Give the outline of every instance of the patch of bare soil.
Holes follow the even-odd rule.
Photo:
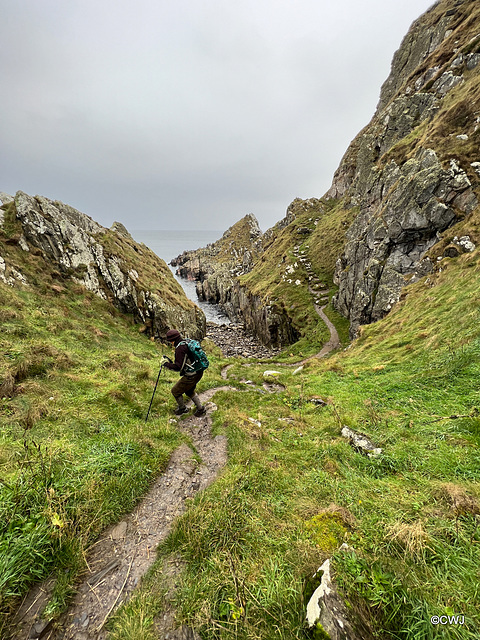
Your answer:
[[[209,401],[216,391],[232,387],[220,387],[199,394],[208,411],[205,417],[197,418],[191,415],[179,421],[179,428],[190,436],[197,454],[201,457],[201,465],[195,459],[193,450],[184,443],[175,451],[164,474],[158,478],[148,493],[134,511],[104,533],[87,554],[87,571],[78,587],[74,601],[66,614],[58,622],[46,624],[40,617],[53,585],[46,582],[30,592],[13,621],[12,636],[15,640],[25,640],[37,638],[47,640],[104,640],[108,635],[104,627],[106,621],[122,602],[126,601],[155,560],[157,546],[170,533],[174,520],[185,511],[185,499],[193,497],[195,493],[206,488],[216,477],[227,461],[227,442],[225,436],[211,437],[211,414],[216,406]],[[166,613],[161,625],[161,637],[192,639],[196,637],[194,630],[176,629],[174,611]]]

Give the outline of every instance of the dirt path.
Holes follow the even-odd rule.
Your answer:
[[[326,325],[330,333],[330,338],[328,342],[324,344],[320,352],[303,360],[298,363],[298,366],[314,358],[319,358],[323,357],[332,351],[340,347],[341,345],[338,333],[334,325],[325,314],[324,310],[328,303],[321,306],[315,302],[314,305],[316,313],[319,315]],[[314,296],[318,295],[310,286],[309,289],[310,293]],[[326,290],[327,294],[328,290]]]
[[[225,436],[211,437],[211,413],[216,407],[210,400],[217,391],[233,389],[227,386],[202,392],[200,396],[203,403],[207,403],[207,415],[198,419],[191,415],[179,421],[179,429],[189,435],[197,453],[201,458],[200,465],[194,458],[195,451],[183,443],[173,454],[166,470],[156,481],[148,493],[134,511],[117,524],[106,531],[89,551],[87,557],[88,570],[77,590],[77,594],[69,610],[54,626],[41,621],[39,616],[48,598],[52,584],[44,584],[31,591],[16,616],[12,637],[16,640],[39,638],[46,640],[104,640],[108,635],[103,626],[107,619],[131,594],[155,560],[157,546],[170,533],[174,520],[185,511],[185,500],[192,497],[212,483],[227,460],[227,444]],[[173,629],[174,615],[165,618],[163,633]]]
[[[114,611],[127,600],[156,559],[156,548],[169,534],[176,518],[185,511],[185,500],[192,497],[213,482],[228,459],[226,436],[211,437],[211,413],[216,407],[210,400],[218,390],[236,390],[228,385],[203,392],[200,396],[203,403],[207,403],[207,415],[199,419],[191,415],[179,421],[179,429],[191,437],[195,451],[183,443],[173,454],[166,470],[155,482],[148,493],[134,511],[104,533],[89,551],[86,558],[88,570],[67,613],[55,624],[43,622],[39,617],[53,590],[53,580],[31,590],[17,613],[12,626],[12,639],[21,640],[106,640],[105,623]],[[273,363],[277,366],[300,366],[312,359],[323,357],[340,346],[338,333],[324,312],[326,303],[321,306],[315,299],[315,310],[329,328],[330,338],[318,353],[293,364]],[[173,609],[164,613],[163,618],[155,623],[159,637],[182,640],[199,638],[193,629],[175,629],[175,615]],[[167,559],[162,573],[171,576],[173,585],[175,576],[180,570],[175,559]],[[328,290],[316,291],[309,286],[310,293],[316,298],[328,294]],[[230,364],[222,369],[222,378],[227,381]],[[201,457],[201,463],[196,462],[195,453]],[[278,391],[276,387],[267,391]],[[249,350],[256,347],[249,344]]]

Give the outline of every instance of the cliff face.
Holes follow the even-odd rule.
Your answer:
[[[382,87],[378,107],[371,121],[352,142],[335,174],[331,188],[321,200],[294,200],[281,222],[232,256],[230,262],[219,256],[216,245],[178,260],[180,274],[199,280],[198,292],[201,297],[221,303],[232,318],[241,319],[268,344],[285,344],[296,339],[304,330],[294,318],[297,301],[288,291],[289,279],[281,281],[282,264],[301,250],[323,280],[337,284],[338,290],[332,301],[335,309],[350,320],[352,338],[361,324],[370,323],[384,316],[400,298],[403,288],[438,267],[436,262],[456,251],[472,250],[478,240],[474,226],[467,223],[478,206],[480,183],[480,8],[475,0],[441,0],[414,23],[394,56],[390,75]],[[315,226],[302,238],[298,236],[299,224],[309,225],[315,216]],[[467,236],[466,243],[452,242],[459,228],[461,236]],[[447,253],[440,255],[431,249],[440,243]]]
[[[241,322],[268,347],[279,347],[297,341],[305,328],[303,306],[305,296],[299,301],[298,295],[307,281],[305,270],[296,262],[294,249],[313,233],[313,217],[318,221],[322,203],[313,198],[306,201],[299,199],[294,200],[287,209],[285,217],[273,227],[262,234],[255,216],[248,215],[227,230],[221,239],[205,248],[185,252],[170,262],[177,267],[177,274],[197,282],[197,293],[199,297],[219,304],[233,321]],[[299,262],[308,260],[303,256]]]
[[[25,252],[31,252],[42,256],[50,265],[55,267],[59,282],[63,279],[70,278],[98,296],[109,301],[123,312],[132,314],[136,322],[141,323],[146,332],[154,336],[163,336],[170,327],[175,327],[190,336],[200,338],[205,335],[205,318],[203,312],[187,299],[183,291],[171,274],[166,264],[145,246],[135,242],[123,225],[115,223],[109,231],[84,214],[63,203],[38,196],[32,197],[19,191],[14,198],[0,193],[3,206],[0,219],[0,240]],[[20,281],[28,287],[28,279],[2,257],[0,261],[0,278],[7,284],[13,285]],[[58,283],[52,282],[52,287],[60,287]]]
[[[236,279],[241,275],[249,272],[262,250],[262,233],[255,216],[249,214],[227,230],[219,240],[203,248],[193,251],[187,251],[171,261],[171,265],[177,267],[176,273],[182,277],[196,281],[196,289],[198,298],[219,304],[231,320],[239,320],[238,301],[234,295],[234,287]]]
[[[347,233],[344,249],[336,264],[335,281],[339,289],[334,301],[336,308],[350,320],[353,336],[360,325],[383,317],[399,299],[404,286],[429,272],[435,266],[426,254],[446,233],[449,228],[468,217],[477,206],[479,193],[480,93],[480,10],[476,1],[464,0],[453,3],[441,1],[414,23],[393,60],[391,74],[383,86],[377,110],[371,122],[350,145],[335,176],[327,197],[341,200],[344,207],[358,206],[360,211]]]

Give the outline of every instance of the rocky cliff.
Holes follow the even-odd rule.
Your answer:
[[[316,274],[329,290],[334,282],[338,289],[332,299],[333,307],[350,321],[353,338],[361,325],[382,318],[399,299],[404,288],[438,267],[442,258],[474,249],[478,240],[474,226],[467,223],[478,206],[480,183],[480,8],[474,0],[439,1],[413,24],[393,59],[391,73],[381,89],[380,100],[372,120],[351,143],[333,179],[332,186],[322,199],[293,200],[282,220],[262,235],[255,217],[250,214],[226,231],[222,238],[208,247],[182,254],[172,261],[179,275],[196,281],[198,297],[220,304],[231,319],[244,322],[266,345],[281,346],[297,340],[306,330],[308,312],[301,314],[298,286],[308,287]],[[297,260],[299,255],[310,265],[308,273]]]
[[[196,281],[196,289],[198,298],[219,304],[231,320],[237,320],[241,314],[234,293],[236,279],[251,270],[255,261],[262,251],[262,233],[255,215],[249,214],[227,230],[219,240],[203,248],[193,251],[187,251],[172,260],[170,264],[177,267],[176,273],[182,277]]]
[[[414,23],[394,56],[390,75],[382,87],[377,109],[371,121],[352,142],[335,174],[331,188],[322,199],[294,200],[284,219],[261,237],[256,254],[249,253],[248,269],[230,272],[231,281],[223,279],[210,299],[221,302],[228,299],[229,313],[244,319],[266,343],[287,344],[305,330],[294,321],[295,299],[286,290],[275,296],[284,264],[301,250],[325,282],[333,281],[338,289],[332,300],[335,309],[350,320],[352,338],[356,335],[360,325],[372,322],[384,316],[399,299],[405,286],[439,268],[442,259],[475,248],[479,239],[473,223],[480,193],[480,7],[475,0],[440,0]],[[216,280],[215,255],[209,265],[210,283]],[[307,229],[303,238],[297,234],[302,225]],[[266,266],[277,273],[273,276],[266,274]],[[294,278],[293,282],[306,284],[305,279]],[[283,256],[279,256],[278,243],[282,243]],[[308,230],[313,219],[316,226]]]
[[[299,286],[308,284],[308,275],[301,262],[308,262],[306,257],[297,255],[301,245],[313,232],[321,214],[322,205],[319,199],[302,200],[297,198],[288,206],[285,216],[273,227],[262,234],[256,219],[252,214],[245,217],[227,230],[219,240],[205,248],[185,252],[170,262],[177,267],[177,275],[197,281],[197,293],[200,298],[219,304],[233,321],[241,322],[268,347],[279,347],[297,341],[307,327],[305,322],[304,299],[298,301]]]
[[[479,188],[480,96],[480,9],[474,0],[464,0],[453,3],[442,0],[414,23],[393,60],[391,74],[383,86],[378,107],[371,122],[349,146],[326,197],[340,200],[345,208],[359,206],[359,214],[348,230],[344,249],[336,264],[335,279],[339,289],[334,301],[336,308],[351,321],[351,335],[356,334],[359,325],[374,321],[384,316],[399,299],[404,286],[436,268],[428,251],[448,234],[448,230],[469,217],[478,205]]]
[[[15,247],[24,252],[30,252],[43,257],[53,269],[58,281],[51,284],[52,288],[60,290],[62,280],[68,277],[105,300],[109,301],[123,312],[131,314],[147,333],[160,338],[172,326],[193,337],[202,338],[205,334],[205,317],[201,310],[188,300],[165,263],[144,245],[135,242],[123,225],[116,223],[109,229],[104,228],[86,215],[63,203],[38,196],[32,197],[20,191],[14,197],[0,193],[0,199],[3,205],[0,211],[0,252],[2,246]],[[5,283],[13,286],[20,283],[25,286],[30,286],[29,278],[16,267],[12,259],[5,259],[6,251],[0,253],[0,279]]]

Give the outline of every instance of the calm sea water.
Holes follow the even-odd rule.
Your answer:
[[[151,230],[129,230],[134,239],[138,242],[142,242],[168,263],[171,259],[176,257],[186,250],[195,250],[204,247],[208,244],[216,241],[223,235],[223,231],[211,230],[194,231],[184,230],[173,231]]]
[[[173,231],[151,230],[130,230],[132,237],[138,242],[142,242],[168,263],[184,251],[198,249],[218,240],[222,236],[223,231],[210,230],[194,231],[183,230]],[[195,283],[177,276],[174,268],[170,267],[175,278],[180,284],[188,297],[204,311],[207,321],[214,322],[218,324],[229,324],[229,319],[219,310],[218,305],[199,300],[196,294]]]

